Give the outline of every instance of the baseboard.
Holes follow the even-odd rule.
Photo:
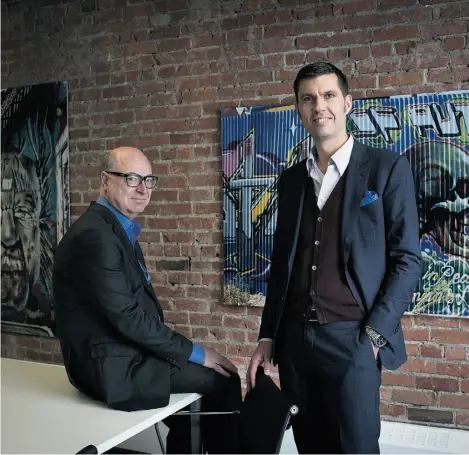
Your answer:
[[[401,422],[382,421],[380,441],[380,444],[386,444],[408,448],[424,449],[436,451],[443,453],[469,454],[469,431],[437,427],[427,426]]]

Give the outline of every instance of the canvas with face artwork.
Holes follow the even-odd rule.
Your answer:
[[[52,290],[52,267],[55,248],[68,226],[70,221],[68,117],[67,106],[68,89],[66,81],[6,89],[1,91],[2,111],[1,185],[1,284],[2,332],[40,336],[55,336],[55,320]]]

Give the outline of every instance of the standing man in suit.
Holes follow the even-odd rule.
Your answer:
[[[300,412],[292,426],[299,453],[379,453],[380,416],[379,411],[381,375],[381,365],[394,370],[407,360],[400,320],[410,302],[420,274],[421,257],[418,238],[418,220],[411,169],[405,156],[357,143],[346,131],[346,117],[352,106],[346,77],[337,67],[325,61],[304,66],[299,72],[294,83],[297,111],[307,132],[313,137],[315,145],[308,158],[283,172],[278,183],[278,221],[275,235],[268,288],[257,347],[252,357],[247,376],[248,387],[255,387],[255,372],[261,363],[268,372],[272,363],[278,363],[281,387],[299,406]]]
[[[53,280],[58,332],[66,369],[71,383],[84,393],[117,409],[129,411],[161,407],[168,405],[170,393],[203,393],[202,409],[206,411],[231,411],[239,408],[241,401],[241,387],[236,367],[227,359],[209,348],[202,348],[165,325],[163,311],[154,292],[138,239],[142,227],[134,219],[147,207],[158,177],[153,175],[149,161],[140,150],[129,147],[120,147],[106,154],[101,174],[101,189],[99,198],[69,229],[58,246],[54,263]],[[235,415],[201,417],[202,440],[209,453],[236,453],[238,436]],[[170,428],[167,443],[167,453],[190,453],[190,422],[187,416],[172,416],[165,421]]]

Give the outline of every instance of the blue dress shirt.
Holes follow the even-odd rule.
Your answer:
[[[121,224],[129,239],[133,247],[134,247],[142,228],[138,222],[128,218],[108,203],[106,199],[101,196],[98,197],[97,203],[109,209],[114,214]],[[204,348],[194,343],[191,355],[188,360],[191,362],[203,365],[205,360],[205,352]],[[148,283],[152,280],[144,265],[138,261],[144,273]]]

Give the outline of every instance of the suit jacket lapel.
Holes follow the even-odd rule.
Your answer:
[[[286,215],[287,219],[286,225],[289,232],[293,233],[291,247],[289,251],[288,264],[289,272],[292,269],[294,260],[301,221],[304,202],[305,192],[308,176],[306,168],[306,159],[296,165],[297,167],[296,172],[290,176],[292,182],[285,185],[288,189],[288,211]]]
[[[347,172],[344,195],[341,230],[343,250],[344,264],[347,265],[350,250],[350,246],[355,233],[356,223],[360,208],[360,202],[366,189],[366,185],[370,169],[370,159],[365,145],[355,141],[354,144]]]
[[[125,247],[130,261],[139,274],[144,284],[151,294],[157,300],[152,286],[147,281],[138,259],[136,252],[132,246],[127,234],[118,219],[105,207],[97,203],[93,203],[89,209],[98,211],[108,223],[112,224],[114,232]],[[143,260],[143,254],[140,247],[136,241],[141,255]],[[143,263],[145,265],[144,260]]]
[[[143,252],[140,246],[138,241],[136,241],[134,250],[138,261],[146,268],[146,264],[144,258]],[[144,273],[140,265],[141,264],[137,264],[139,265],[140,272],[142,272],[143,280],[145,285],[150,292],[154,297],[157,301],[157,297],[151,284],[150,282],[149,284]]]

